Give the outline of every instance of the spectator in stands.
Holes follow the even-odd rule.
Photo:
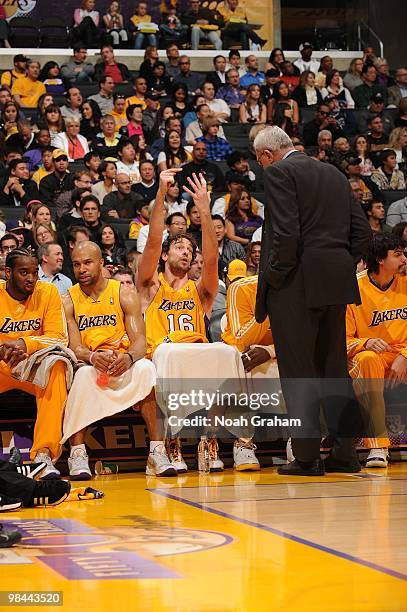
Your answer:
[[[6,139],[10,136],[14,134],[18,133],[18,123],[19,108],[16,102],[11,101],[5,103],[1,112],[1,129]]]
[[[200,93],[195,95],[190,103],[187,111],[182,119],[182,124],[185,130],[190,123],[197,120],[197,114],[196,112],[198,107],[202,104],[206,104],[206,101],[203,95]]]
[[[226,84],[227,80],[226,69],[226,58],[222,55],[216,55],[213,59],[214,71],[208,72],[205,81],[210,82],[214,85],[215,91],[216,93],[221,86]]]
[[[75,277],[73,273],[73,269],[72,265],[71,256],[74,249],[77,244],[82,241],[89,241],[91,237],[90,231],[84,226],[82,221],[82,225],[73,226],[68,229],[66,233],[66,246],[63,269],[63,273],[75,282]]]
[[[39,264],[38,275],[38,280],[53,284],[58,290],[61,295],[65,294],[72,285],[72,281],[62,273],[64,258],[62,247],[57,242],[49,242],[40,246],[37,251],[37,255]]]
[[[261,252],[261,242],[252,240],[247,247],[246,252],[246,261],[245,261],[247,268],[247,276],[252,276],[258,274]]]
[[[341,108],[354,109],[355,104],[351,95],[348,89],[342,85],[342,82],[339,71],[333,70],[327,74],[325,79],[326,85],[322,88],[321,93],[322,96],[325,100],[325,97],[331,94],[338,99]]]
[[[164,150],[159,155],[157,161],[158,167],[160,172],[169,168],[179,167],[180,166],[191,161],[192,157],[190,153],[186,150],[182,144],[181,137],[178,131],[172,130],[166,134],[164,141]]]
[[[159,27],[160,33],[164,39],[166,35],[169,37],[178,39],[180,42],[188,33],[188,26],[182,24],[180,19],[177,14],[177,8],[174,6],[168,6],[168,12],[162,15],[162,21]]]
[[[56,146],[55,144],[55,140],[58,134],[64,131],[65,127],[65,123],[59,106],[55,104],[51,104],[45,109],[44,120],[43,118],[44,124],[47,128],[50,134],[51,142],[52,146]]]
[[[358,114],[358,126],[361,133],[366,133],[368,130],[367,122],[371,115],[379,115],[383,122],[384,130],[387,136],[391,132],[394,127],[392,116],[386,110],[384,106],[384,99],[382,94],[378,93],[371,97],[371,99],[367,109],[360,110]]]
[[[393,232],[396,225],[406,224],[403,231],[400,236],[407,242],[406,232],[405,227],[407,227],[407,197],[405,197],[392,203],[388,208],[386,222],[389,226],[393,227]]]
[[[287,84],[282,81],[278,81],[273,88],[273,95],[269,100],[267,106],[267,121],[272,121],[273,115],[275,108],[278,104],[287,104],[291,110],[291,114],[290,119],[292,120],[293,124],[298,125],[299,121],[299,110],[298,103],[294,99],[290,97],[290,93]]]
[[[54,140],[54,146],[67,154],[69,163],[78,160],[82,160],[89,151],[88,143],[85,137],[79,134],[80,128],[80,121],[73,117],[68,117],[65,121],[65,125],[66,131],[58,133]]]
[[[136,151],[134,146],[130,140],[122,138],[117,146],[117,153],[119,160],[116,164],[117,175],[123,173],[129,176],[132,184],[137,183],[140,179],[139,168],[139,164],[136,158]]]
[[[226,223],[224,217],[218,214],[213,214],[212,219],[218,243],[219,256],[218,269],[223,270],[228,267],[230,262],[235,259],[245,260],[245,251],[243,246],[237,242],[229,239],[226,235]]]
[[[320,65],[320,62],[317,60],[312,60],[312,56],[313,48],[312,44],[308,42],[304,42],[299,45],[299,49],[301,57],[294,62],[294,67],[295,65],[301,74],[305,71],[310,71],[314,73],[314,75],[318,73]]]
[[[160,61],[156,61],[152,68],[151,73],[147,75],[147,83],[150,95],[152,94],[160,97],[169,95],[171,91],[171,81],[165,71],[166,66],[164,62]]]
[[[305,124],[303,132],[305,146],[316,146],[318,143],[318,135],[321,130],[326,130],[330,131],[334,140],[342,135],[342,131],[334,118],[330,116],[330,108],[324,103],[318,105],[318,109],[316,112],[315,119]]]
[[[45,147],[42,149],[41,162],[38,166],[38,169],[34,172],[32,176],[32,180],[36,183],[38,188],[42,179],[47,176],[54,171],[54,163],[52,155],[54,148],[52,147]]]
[[[115,122],[115,132],[118,133],[120,129],[126,126],[128,122],[125,109],[126,99],[125,101],[125,96],[119,93],[115,93],[113,96],[113,107],[109,114],[114,118]]]
[[[218,10],[225,23],[225,27],[224,30],[225,34],[231,34],[232,37],[237,34],[239,36],[242,49],[249,50],[249,41],[253,44],[261,47],[266,44],[267,40],[261,38],[248,24],[248,20],[245,8],[239,6],[239,0],[225,0],[218,5]]]
[[[292,116],[293,112],[290,105],[286,103],[280,103],[275,106],[273,114],[271,120],[272,125],[276,125],[282,129],[291,137],[298,135],[298,124],[294,124],[292,120]]]
[[[165,196],[165,200],[164,202],[168,215],[171,215],[176,212],[182,214],[185,218],[187,207],[188,202],[182,198],[181,191],[179,187],[178,183],[174,182],[174,183],[170,185],[168,190]]]
[[[279,77],[281,74],[281,64],[285,61],[285,57],[284,52],[281,48],[273,48],[269,56],[265,69],[266,71],[271,70],[277,71]]]
[[[99,85],[99,92],[89,97],[88,99],[95,101],[98,105],[101,111],[102,115],[108,114],[112,111],[113,107],[113,91],[115,84],[112,77],[106,75],[100,78]]]
[[[204,120],[202,127],[203,135],[195,140],[198,142],[203,142],[206,144],[207,152],[207,159],[211,161],[225,161],[228,156],[233,152],[233,150],[229,143],[224,139],[219,137],[218,133],[220,125],[219,120],[215,117],[209,117]]]
[[[228,58],[228,62],[227,69],[231,69],[233,68],[238,71],[239,77],[240,78],[246,74],[246,69],[241,64],[241,57],[240,53],[237,49],[233,49],[229,51]]]
[[[142,161],[147,160],[151,161],[153,158],[147,150],[146,143],[145,139],[143,135],[134,135],[129,139],[135,148],[136,154],[135,160],[139,163]]]
[[[406,186],[403,173],[399,170],[397,170],[397,163],[396,152],[391,149],[384,149],[380,154],[380,167],[372,172],[371,181],[381,190],[405,190]]]
[[[394,123],[395,127],[407,127],[407,97],[401,99],[398,108],[398,113],[399,113]]]
[[[117,0],[113,0],[108,7],[105,15],[103,15],[103,24],[107,33],[111,38],[115,47],[118,47],[128,42],[128,33],[124,26],[124,18],[120,11],[120,4]]]
[[[145,97],[148,89],[147,81],[144,77],[138,76],[133,79],[133,85],[134,95],[127,98],[126,101],[126,108],[131,105],[141,105],[143,112],[146,107]]]
[[[92,185],[92,194],[97,197],[101,205],[103,204],[103,200],[105,196],[113,191],[118,190],[115,184],[116,172],[117,174],[115,161],[102,160],[102,161],[99,167],[99,174],[103,179],[97,183]]]
[[[198,50],[201,41],[212,43],[217,51],[222,49],[222,42],[220,36],[220,28],[223,28],[224,22],[218,11],[201,6],[199,0],[190,0],[190,8],[181,15],[181,22],[191,28],[191,49]]]
[[[38,247],[45,244],[52,242],[57,242],[57,235],[51,225],[42,222],[40,223],[33,223],[32,230],[31,230],[35,245]]]
[[[121,134],[128,138],[136,135],[139,136],[144,136],[143,131],[142,125],[143,115],[142,106],[139,104],[133,104],[128,106],[126,110],[126,117],[128,121],[125,127],[120,130]]]
[[[96,137],[92,144],[92,150],[97,151],[102,159],[109,157],[117,157],[117,146],[120,140],[120,135],[116,135],[115,130],[115,123],[114,118],[110,115],[106,115],[102,117],[100,124],[101,130],[101,134]]]
[[[179,57],[179,74],[175,77],[173,82],[174,84],[183,83],[187,87],[189,95],[195,95],[199,90],[203,80],[203,77],[197,73],[191,71],[191,62],[188,56],[184,55]]]
[[[151,15],[147,14],[148,7],[147,2],[140,1],[136,6],[134,15],[130,17],[130,31],[134,38],[134,49],[142,49],[145,40],[149,46],[157,47],[157,38],[155,33],[158,29],[158,25],[153,23]]]
[[[166,64],[166,72],[169,77],[173,79],[178,75],[180,71],[179,62],[179,49],[178,45],[174,42],[173,42],[168,45],[166,49],[166,53],[168,61]]]
[[[28,62],[27,67],[27,75],[14,81],[11,92],[18,105],[23,108],[36,108],[39,100],[40,96],[46,93],[45,85],[39,80],[40,68],[39,62],[33,60]]]
[[[2,109],[3,108],[5,103],[8,102],[13,101],[13,99],[11,93],[11,89],[7,86],[1,86],[0,89],[0,109]]]
[[[220,214],[224,219],[228,212],[232,195],[235,196],[237,191],[238,192],[243,189],[249,192],[251,184],[248,176],[245,176],[240,173],[228,172],[226,181],[228,193],[214,200],[212,207],[212,214]],[[251,197],[251,201],[253,212],[263,217],[264,215],[264,207],[262,203],[258,201],[253,197]]]
[[[70,191],[72,188],[72,177],[67,170],[68,170],[68,159],[67,155],[64,151],[56,149],[53,153],[54,169],[49,175],[44,177],[40,182],[39,191],[41,201],[49,206],[53,206],[58,195],[65,191]]]
[[[372,192],[367,185],[361,178],[360,158],[354,157],[354,155],[351,151],[342,162],[340,168],[346,175],[351,185],[352,190],[361,203],[367,203],[371,201],[373,197]],[[358,188],[361,191],[356,194]]]
[[[82,222],[78,221],[78,228],[85,229],[89,232],[90,238],[91,241],[96,242],[99,230],[102,226],[100,219],[101,213],[101,209],[98,201],[96,197],[92,195],[82,195],[79,206],[82,218]]]
[[[361,58],[355,58],[351,60],[348,71],[344,77],[343,82],[344,86],[352,93],[357,86],[363,85],[362,74],[364,63]]]
[[[229,239],[237,242],[243,245],[247,245],[250,241],[253,234],[262,224],[263,220],[259,215],[254,214],[252,207],[252,203],[250,195],[246,190],[241,189],[233,193],[230,199],[230,205],[226,217],[226,234]]]
[[[56,228],[54,223],[52,220],[50,209],[46,205],[42,204],[39,200],[32,200],[27,204],[27,209],[29,208],[31,212],[31,224],[25,223],[24,226],[31,230],[32,225],[42,223],[49,224],[54,231]]]
[[[403,148],[407,146],[407,126],[405,127],[399,127],[394,129],[391,133],[389,139],[389,148],[394,150],[396,152],[397,164],[401,164],[403,161],[403,156],[402,152]]]
[[[22,159],[13,159],[9,165],[9,174],[8,179],[2,190],[0,192],[0,206],[8,206],[12,207],[19,206],[24,206],[31,200],[40,198],[36,183],[30,179],[29,171],[27,163]]]
[[[390,233],[392,230],[391,226],[390,226],[385,223],[385,219],[386,215],[382,200],[374,196],[373,199],[365,204],[363,206],[368,222],[371,228],[373,233]]]
[[[13,250],[18,248],[19,244],[18,238],[14,234],[10,233],[5,233],[0,239],[0,252],[2,255],[6,255]]]
[[[374,64],[376,68],[377,72],[377,84],[381,85],[387,89],[388,88],[395,85],[395,81],[389,74],[389,66],[388,61],[384,58],[377,58]]]
[[[254,173],[250,168],[248,160],[246,154],[240,151],[233,151],[228,157],[226,161],[230,169],[226,175],[226,179],[227,183],[230,183],[230,175],[236,176],[237,175],[243,178],[247,179],[247,186],[253,190],[255,186],[256,177]]]
[[[202,250],[202,231],[200,215],[199,211],[194,202],[195,201],[189,201],[186,208],[186,213],[188,220],[188,232],[194,239],[196,243],[199,250]]]
[[[306,69],[301,75],[298,87],[295,90],[292,95],[293,98],[297,103],[300,108],[314,108],[318,105],[322,104],[322,96],[320,91],[315,85],[315,73]]]
[[[129,239],[134,240],[138,240],[141,228],[149,224],[150,210],[150,204],[145,202],[142,206],[141,202],[138,207],[137,213],[135,218],[131,220],[129,228]]]
[[[160,103],[159,102],[159,96],[152,92],[147,92],[145,100],[146,109],[143,113],[142,120],[142,129],[143,133],[148,141],[151,142],[151,135],[154,133],[159,116]]]
[[[182,192],[184,185],[188,185],[188,177],[192,178],[194,172],[198,177],[201,172],[202,173],[207,183],[208,189],[210,192],[217,191],[221,191],[225,189],[225,183],[223,174],[218,165],[207,160],[208,153],[205,142],[197,141],[193,147],[192,156],[192,161],[184,165],[181,171],[176,178]]]
[[[239,112],[239,119],[240,123],[265,123],[267,118],[267,106],[261,101],[260,90],[260,85],[252,84],[247,89],[245,102],[240,105]]]
[[[199,137],[203,136],[203,132],[202,129],[204,120],[211,115],[210,107],[206,104],[200,104],[197,109],[197,120],[190,123],[187,128],[185,137],[188,144],[193,145]],[[222,126],[219,126],[218,136],[222,138],[226,138],[225,137]]]
[[[140,64],[139,71],[139,76],[143,77],[147,80],[151,75],[153,69],[159,59],[158,48],[154,45],[148,45],[145,50],[143,62]]]
[[[128,83],[131,79],[131,75],[127,66],[122,63],[116,62],[113,49],[110,45],[104,45],[101,49],[102,62],[95,64],[95,78],[99,83],[103,76],[110,76],[115,84],[122,83]]]
[[[99,230],[97,239],[97,243],[101,249],[104,265],[112,272],[120,266],[125,266],[126,262],[126,250],[124,246],[123,240],[113,225],[109,224],[104,224]]]
[[[116,182],[117,191],[113,191],[104,198],[102,210],[104,220],[110,217],[130,219],[135,217],[139,203],[144,201],[140,195],[133,192],[131,188],[132,186],[131,180],[128,174],[118,172],[116,178],[115,184]]]
[[[6,255],[4,255],[0,254],[0,280],[1,280],[5,281],[6,279],[5,269],[6,265]]]
[[[407,68],[398,68],[395,75],[396,79],[396,84],[388,89],[388,105],[391,107],[398,107],[401,99],[407,97]]]
[[[64,191],[56,197],[54,202],[57,218],[61,218],[63,214],[67,213],[68,211],[72,211],[72,191],[76,189],[88,189],[89,193],[91,192],[92,180],[91,174],[88,170],[82,169],[74,173],[72,177],[72,186],[70,190]]]
[[[1,75],[0,82],[1,86],[6,86],[10,88],[12,87],[14,82],[19,79],[25,77],[27,73],[27,64],[30,59],[23,54],[16,54],[13,59],[13,64],[14,68],[10,70],[5,70]]]
[[[215,90],[213,84],[209,82],[205,82],[202,86],[202,92],[204,96],[206,104],[208,105],[213,115],[221,122],[225,122],[229,120],[231,114],[231,110],[227,103],[223,99],[215,98]]]
[[[318,72],[316,75],[316,85],[320,90],[326,86],[326,77],[328,73],[332,72],[334,68],[333,64],[333,60],[331,56],[327,55],[321,58]],[[339,81],[342,83],[342,80]]]
[[[53,95],[46,93],[41,96],[38,101],[37,108],[37,114],[36,119],[35,119],[37,124],[41,122],[44,117],[46,108],[50,105],[55,103],[54,100]]]
[[[265,74],[266,80],[265,84],[261,86],[261,97],[264,103],[267,105],[269,101],[272,97],[275,90],[275,86],[280,82],[280,75],[278,70],[272,69],[268,69]]]
[[[389,138],[384,132],[384,127],[383,122],[380,116],[372,115],[368,120],[368,125],[369,131],[367,135],[368,141],[370,146],[371,154],[371,158],[376,168],[380,162],[378,152],[388,147],[388,142]]]
[[[65,86],[63,81],[61,77],[61,71],[59,65],[54,61],[48,61],[42,68],[39,76],[39,80],[44,83],[47,93],[53,95],[57,96],[61,96],[65,94]]]
[[[365,134],[361,134],[355,137],[353,146],[355,151],[357,155],[361,160],[360,167],[361,165],[361,177],[369,177],[374,169],[374,166],[370,157],[370,143],[367,138]]]
[[[132,186],[132,191],[137,194],[141,195],[145,203],[148,203],[155,198],[158,188],[158,181],[156,180],[155,167],[152,161],[144,159],[146,160],[141,161],[139,165],[140,181]]]
[[[99,30],[100,16],[98,11],[94,10],[96,4],[95,0],[82,0],[80,8],[75,9],[74,14],[74,27],[72,32],[75,43],[82,40],[86,48],[94,48],[99,46],[100,35]]]
[[[98,152],[89,151],[84,157],[83,159],[86,170],[88,171],[91,177],[92,184],[94,184],[100,180],[99,173],[99,168],[101,161],[101,159]]]
[[[80,121],[82,117],[81,114],[81,108],[83,100],[80,90],[76,87],[69,87],[66,94],[66,104],[61,107],[61,112],[64,119],[72,116]]]
[[[392,233],[400,238],[406,243],[407,243],[407,223],[406,221],[398,223],[396,226],[395,225],[392,229]],[[403,273],[404,277],[407,273],[407,269],[404,269]],[[406,250],[405,253],[406,255]]]
[[[94,66],[91,62],[87,61],[87,49],[83,43],[79,42],[73,45],[73,56],[68,63],[61,65],[61,77],[72,85],[86,84],[91,82],[94,74]]]
[[[293,92],[294,90],[299,84],[300,77],[296,71],[298,70],[291,61],[286,61],[281,64],[282,77],[281,75],[280,79],[288,85],[290,92]]]
[[[75,187],[72,191],[65,193],[69,198],[70,209],[66,209],[67,211],[59,217],[58,224],[58,228],[61,238],[60,242],[63,243],[64,241],[65,232],[70,228],[76,226],[83,226],[84,222],[80,208],[80,201],[86,196],[91,195],[91,191],[90,187],[85,187],[79,188]],[[80,181],[73,183],[76,185]]]
[[[92,142],[94,140],[101,130],[101,126],[100,124],[102,115],[98,104],[93,100],[85,100],[82,104],[80,109],[82,117],[81,122],[80,133],[86,138],[88,142]]]
[[[329,130],[325,129],[320,131],[318,134],[317,143],[320,151],[322,150],[327,151],[332,149],[333,143],[333,139],[332,134]]]
[[[349,180],[349,184],[351,188],[353,194],[357,202],[358,202],[362,205],[364,201],[364,194],[363,190],[361,186],[362,181],[360,179],[354,178],[350,178]],[[368,198],[370,199],[365,201],[371,201],[369,200],[373,198]]]
[[[246,89],[252,84],[256,84],[260,86],[265,83],[265,76],[263,72],[259,71],[258,62],[256,56],[251,54],[252,55],[247,56],[245,60],[246,69],[246,73],[240,80],[240,84],[242,88]]]
[[[356,108],[367,108],[372,97],[378,93],[382,94],[385,104],[387,100],[387,90],[382,86],[376,84],[377,73],[376,68],[372,65],[364,64],[362,71],[362,76],[363,84],[356,87],[352,93]]]
[[[216,99],[222,100],[226,103],[229,108],[234,109],[239,109],[241,104],[245,101],[245,97],[241,90],[239,74],[237,70],[231,67],[226,73],[226,84],[221,86],[218,90],[216,94]]]
[[[174,116],[182,119],[186,113],[188,109],[187,105],[188,95],[188,90],[185,84],[181,83],[174,83],[171,94],[171,106],[174,112]]]
[[[24,152],[24,156],[28,163],[29,167],[30,173],[41,163],[42,157],[42,151],[44,147],[49,147],[51,143],[51,139],[49,131],[46,127],[41,127],[35,135],[34,139],[29,149]]]
[[[150,149],[150,152],[154,159],[157,159],[159,154],[163,152],[164,146],[164,141],[165,137],[170,131],[174,130],[178,132],[182,136],[182,126],[181,122],[179,118],[173,116],[169,116],[165,122],[165,132],[164,137],[154,140]],[[183,138],[182,141],[182,145],[184,146],[187,144]]]

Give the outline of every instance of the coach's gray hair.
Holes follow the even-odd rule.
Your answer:
[[[55,242],[50,242],[39,246],[37,250],[37,257],[40,264],[41,264],[44,258],[45,257],[49,255],[49,248],[52,246],[57,245],[55,246],[60,246],[59,243]]]
[[[264,129],[259,132],[254,141],[254,148],[256,152],[265,150],[276,151],[293,147],[293,144],[289,136],[279,126],[272,126]]]
[[[318,142],[319,143],[322,138],[326,136],[328,136],[332,138],[332,134],[329,130],[325,130],[325,129],[319,132],[317,140]]]

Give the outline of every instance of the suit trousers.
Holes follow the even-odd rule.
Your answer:
[[[323,410],[329,432],[336,440],[333,453],[338,459],[349,460],[356,456],[353,439],[360,433],[360,413],[354,394],[347,366],[345,322],[346,305],[333,305],[317,307],[307,307],[306,302],[303,272],[300,266],[279,290],[269,288],[267,296],[267,304],[283,393],[289,417],[301,419],[301,426],[291,429],[292,445],[294,455],[297,460],[307,462],[319,458],[321,431],[321,409]]]

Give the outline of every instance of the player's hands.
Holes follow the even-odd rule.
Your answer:
[[[113,360],[108,370],[108,374],[115,377],[120,376],[130,368],[132,364],[132,360],[130,356],[126,353],[118,352],[113,352]]]
[[[200,213],[210,212],[210,196],[207,189],[207,184],[203,174],[199,173],[199,178],[194,172],[191,178],[187,177],[188,182],[189,182],[191,189],[184,186],[184,191],[190,195],[193,199],[195,205]]]
[[[265,349],[260,347],[255,347],[247,350],[242,354],[242,359],[244,368],[246,372],[250,372],[253,369],[266,362],[270,360],[270,356],[269,352]]]
[[[6,342],[0,346],[0,360],[3,360],[11,369],[19,363],[28,357],[25,347],[25,343],[23,343],[19,340],[13,341]]]
[[[112,351],[98,351],[92,354],[90,363],[99,371],[102,372],[107,373],[113,361],[114,357]]]
[[[391,346],[386,342],[382,339],[378,338],[372,338],[367,341],[365,345],[366,350],[370,350],[376,352],[374,353],[390,352],[394,352],[392,346]]]
[[[400,354],[393,362],[390,368],[388,376],[386,380],[386,387],[393,388],[402,382],[407,380],[407,358]]]
[[[168,187],[175,182],[175,175],[181,171],[181,168],[172,168],[165,170],[160,173],[159,182],[159,189],[164,195],[168,192]]]

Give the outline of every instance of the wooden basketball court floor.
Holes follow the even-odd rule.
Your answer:
[[[65,503],[50,509],[30,509],[0,515],[2,524],[17,525],[25,535],[20,546],[0,551],[0,582],[2,591],[62,591],[64,610],[105,611],[116,610],[189,611],[340,611],[399,612],[407,610],[407,464],[397,463],[384,470],[366,470],[356,475],[334,475],[312,478],[278,476],[272,467],[257,473],[238,473],[228,470],[224,474],[200,475],[196,472],[174,479],[147,478],[142,474],[123,474],[99,477],[89,484],[105,491],[105,499]]]

